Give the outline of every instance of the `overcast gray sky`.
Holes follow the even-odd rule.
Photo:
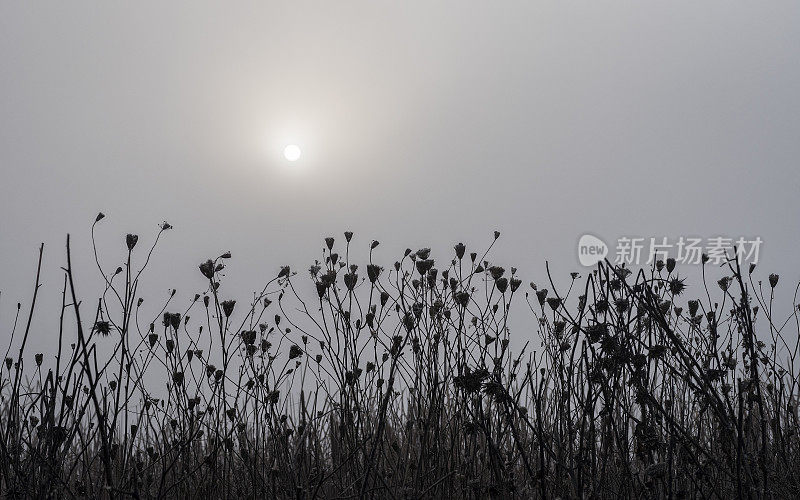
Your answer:
[[[231,292],[252,291],[286,262],[303,269],[321,253],[322,237],[353,229],[362,248],[379,239],[378,259],[389,265],[408,247],[433,246],[435,258],[449,259],[454,242],[484,248],[496,228],[503,232],[494,259],[508,266],[516,264],[525,280],[542,278],[546,258],[560,276],[578,268],[575,243],[587,231],[612,241],[619,236],[761,236],[763,265],[795,281],[800,273],[800,199],[800,2],[735,2],[727,1],[648,2],[221,2],[211,6],[202,2],[1,2],[0,9],[0,319],[5,330],[17,301],[30,298],[38,243],[46,243],[42,328],[56,318],[60,291],[64,236],[73,233],[81,291],[89,299],[99,277],[91,268],[89,228],[98,210],[109,215],[98,232],[109,268],[123,256],[125,232],[139,233],[148,244],[163,219],[176,226],[160,246],[145,292],[160,294],[173,286],[188,297],[204,285],[196,264],[230,249]],[[303,157],[290,166],[280,153],[289,142],[302,146]]]

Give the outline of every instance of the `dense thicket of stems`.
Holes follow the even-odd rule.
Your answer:
[[[635,272],[605,262],[582,277],[574,273],[567,290],[559,292],[551,279],[546,286],[523,285],[516,271],[489,262],[489,252],[469,253],[462,243],[435,261],[430,249],[407,250],[401,259],[385,269],[373,261],[374,241],[365,264],[350,261],[351,232],[339,244],[327,237],[321,259],[301,274],[285,266],[246,305],[224,296],[223,272],[230,253],[200,264],[198,278],[204,289],[179,311],[173,293],[147,321],[138,286],[162,232],[171,228],[165,222],[139,268],[132,263],[139,237],[127,235],[124,263],[109,274],[94,251],[105,289],[97,302],[81,301],[67,241],[57,352],[52,360],[31,351],[29,334],[40,283],[39,270],[25,326],[18,325],[23,307],[18,307],[0,374],[0,495],[15,497],[160,497],[387,498],[586,497],[797,498],[800,494],[800,453],[797,358],[800,347],[796,285],[788,319],[772,315],[777,274],[763,284],[732,260],[718,270],[723,277],[710,287],[704,280],[690,289],[703,298],[689,299],[672,259]],[[514,335],[517,351],[511,349],[511,307],[518,309]]]

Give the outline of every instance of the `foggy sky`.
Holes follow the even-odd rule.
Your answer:
[[[157,250],[143,293],[163,297],[172,286],[188,298],[205,285],[196,264],[230,249],[229,290],[244,299],[286,263],[304,270],[321,252],[323,237],[353,230],[362,256],[373,238],[381,242],[376,259],[388,266],[407,248],[433,247],[433,258],[450,260],[453,244],[463,240],[470,249],[485,249],[495,228],[503,233],[492,256],[500,264],[517,266],[525,280],[543,280],[545,258],[559,277],[579,268],[575,247],[581,234],[592,233],[611,241],[620,236],[761,236],[763,267],[795,282],[800,274],[800,199],[800,5],[796,2],[551,2],[227,2],[221,3],[2,2],[0,10],[0,325],[8,332],[17,301],[27,301],[32,291],[37,245],[45,242],[44,288],[35,327],[45,332],[57,319],[65,234],[72,233],[80,294],[91,300],[99,285],[88,232],[98,211],[108,216],[97,231],[108,272],[122,261],[125,233],[139,233],[141,245],[149,244],[163,219],[175,226]],[[288,143],[300,144],[304,157],[289,168],[280,151]]]

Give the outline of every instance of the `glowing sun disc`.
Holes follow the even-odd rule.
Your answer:
[[[285,147],[283,154],[285,158],[289,161],[293,162],[298,160],[301,156],[301,152],[300,148],[296,145],[292,144]]]

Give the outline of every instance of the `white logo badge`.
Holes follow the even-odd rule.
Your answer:
[[[602,261],[608,255],[608,246],[601,240],[593,235],[585,234],[580,239],[578,245],[578,255],[581,265],[588,267],[593,266]]]

